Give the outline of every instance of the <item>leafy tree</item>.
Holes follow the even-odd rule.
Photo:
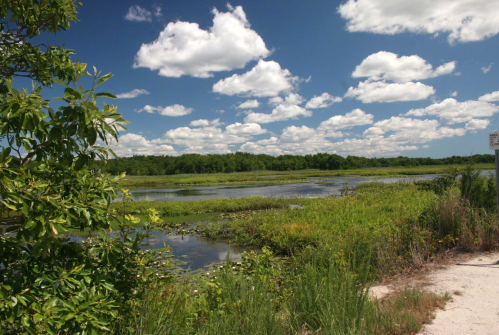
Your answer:
[[[0,84],[0,134],[1,138],[0,167],[0,224],[6,231],[0,235],[0,323],[0,334],[66,333],[83,334],[98,334],[109,330],[109,326],[138,294],[138,287],[152,270],[146,266],[150,260],[139,253],[140,241],[148,234],[148,226],[140,233],[127,228],[124,221],[120,221],[120,235],[116,238],[109,238],[104,231],[117,216],[109,211],[110,200],[117,195],[116,183],[119,177],[110,178],[99,170],[88,168],[97,158],[106,159],[112,152],[108,147],[111,141],[117,141],[119,129],[124,129],[125,121],[114,106],[97,100],[115,98],[111,93],[96,93],[97,87],[111,78],[112,74],[100,75],[95,68],[92,76],[86,69],[86,64],[72,61],[70,55],[75,52],[57,46],[32,44],[32,39],[44,32],[55,33],[69,28],[71,22],[76,22],[77,3],[69,0],[19,0],[0,2],[0,70],[2,77]],[[51,86],[54,82],[63,86],[62,106],[54,110],[49,101],[42,99],[42,85]],[[60,235],[73,229],[97,231],[101,236],[83,245]],[[13,88],[12,81],[19,77],[28,77],[41,85],[33,84],[30,90]],[[79,79],[93,77],[93,85],[87,90],[79,84]],[[157,212],[150,212],[148,222],[158,222]],[[125,214],[127,220],[137,225],[138,219]]]

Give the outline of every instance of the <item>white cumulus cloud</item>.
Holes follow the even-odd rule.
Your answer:
[[[267,132],[267,130],[263,129],[262,129],[260,125],[256,123],[248,123],[242,124],[237,122],[235,123],[227,126],[226,129],[226,133],[228,134],[232,134],[242,136],[249,136],[263,134]]]
[[[356,88],[350,87],[345,95],[346,98],[354,98],[363,102],[363,103],[382,102],[409,101],[423,100],[436,93],[433,87],[425,85],[419,82],[413,83],[414,82],[398,83],[388,83],[385,81],[375,81],[367,80],[363,82],[360,82]]]
[[[116,154],[117,156],[124,157],[129,157],[135,155],[165,155],[174,156],[179,155],[172,146],[164,144],[157,144],[150,141],[146,139],[141,135],[130,133],[126,133],[128,134],[123,135],[118,138],[119,142],[110,146]]]
[[[221,80],[214,84],[213,88],[213,92],[228,95],[241,95],[259,97],[269,97],[276,96],[283,92],[287,92],[294,89],[294,84],[299,81],[299,77],[293,77],[290,71],[286,69],[282,69],[278,62],[259,60],[259,62],[249,71],[241,75],[235,74],[232,76]]]
[[[159,70],[159,75],[170,77],[179,77],[183,75],[205,78],[213,76],[213,72],[243,68],[249,61],[256,60],[268,56],[270,52],[266,47],[262,38],[252,29],[241,6],[233,7],[228,4],[228,12],[220,12],[215,9],[211,10],[214,15],[213,26],[206,30],[200,29],[197,23],[184,22],[180,21],[170,22],[160,34],[157,40],[148,44],[142,44],[135,57],[134,68],[143,67],[153,70]]]
[[[258,108],[260,105],[258,101],[258,100],[254,99],[256,100],[248,100],[242,103],[235,107],[238,109],[243,109]]]
[[[218,127],[222,125],[224,125],[224,123],[220,122],[220,120],[218,117],[217,119],[211,120],[212,121],[205,119],[200,119],[191,121],[189,125],[192,127],[210,127],[208,126]]]
[[[362,61],[356,68],[352,74],[353,78],[367,77],[376,80],[384,79],[400,83],[431,78],[451,73],[455,69],[456,61],[446,63],[433,70],[432,65],[427,63],[424,59],[417,55],[405,56],[400,57],[395,53],[384,51],[377,52],[379,53],[372,54]]]
[[[144,106],[143,108],[138,110],[138,112],[157,113],[161,115],[175,117],[182,116],[190,114],[193,110],[193,108],[187,108],[182,105],[177,104],[173,104],[175,105],[164,107],[160,107],[162,106],[155,107],[148,105]]]
[[[335,97],[326,92],[325,92],[319,96],[315,96],[307,102],[307,103],[305,107],[310,109],[325,108],[329,107],[330,106],[334,103],[341,102],[343,98],[339,97]]]
[[[278,121],[282,121],[292,119],[297,119],[301,116],[306,117],[312,116],[312,112],[302,107],[295,105],[281,104],[272,110],[272,114],[258,113],[251,113],[243,120],[247,123],[269,123]]]
[[[149,93],[147,90],[143,89],[132,89],[134,90],[125,93],[117,94],[116,97],[119,98],[135,98],[140,95],[149,95]]]
[[[475,118],[486,117],[490,117],[499,111],[499,107],[484,101],[472,101],[458,102],[456,99],[448,98],[439,103],[433,104],[425,108],[417,109],[413,109],[405,114],[419,117],[427,115],[435,116],[439,118],[444,122],[448,124],[451,124],[467,122]]]
[[[489,126],[490,122],[488,119],[473,119],[468,122],[467,123],[465,127],[468,130],[473,132],[474,131],[486,129]]]
[[[499,91],[495,91],[495,92],[490,93],[479,97],[478,100],[481,101],[488,102],[499,101]]]
[[[391,35],[405,32],[435,34],[443,33],[448,35],[448,43],[479,41],[499,33],[499,2],[494,0],[420,0],[416,1],[396,0],[348,0],[337,8],[341,17],[347,20],[347,30],[351,32],[366,32]]]
[[[357,126],[372,124],[373,123],[374,115],[366,113],[360,109],[356,109],[344,115],[338,115],[334,116],[327,120],[322,122],[317,129],[320,131],[328,132],[335,131],[341,129],[348,129]]]

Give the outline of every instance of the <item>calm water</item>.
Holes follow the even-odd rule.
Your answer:
[[[315,197],[335,194],[339,194],[341,188],[348,182],[349,187],[354,187],[360,183],[375,181],[379,181],[387,183],[393,183],[402,180],[412,181],[413,180],[421,180],[435,178],[432,176],[419,176],[416,178],[386,178],[380,179],[365,177],[367,178],[348,178],[323,180],[312,182],[292,184],[248,185],[220,186],[194,187],[172,188],[150,188],[130,191],[132,198],[137,201],[144,200],[150,201],[197,200],[215,198],[237,198],[253,196],[276,197],[282,197],[286,198],[295,197]]]
[[[176,229],[170,234],[164,231],[155,231],[153,230],[148,238],[144,240],[141,248],[142,250],[153,249],[159,249],[167,247],[171,247],[173,251],[170,255],[176,259],[175,263],[184,269],[198,270],[208,266],[213,263],[227,260],[227,252],[229,251],[230,260],[241,260],[242,252],[251,250],[252,249],[238,247],[207,239],[197,235],[187,234],[186,235],[176,234]],[[70,235],[71,240],[76,241],[81,241],[87,238],[77,235]],[[185,229],[195,228],[194,224]],[[109,236],[114,237],[115,233]]]
[[[212,241],[196,235],[169,235],[162,231],[153,231],[149,239],[145,240],[144,249],[158,249],[169,245],[173,250],[173,255],[182,261],[181,267],[185,268],[189,268],[193,270],[199,269],[207,266],[213,263],[226,260],[228,249],[230,252],[230,258],[236,260],[240,260],[242,252],[247,249],[240,248],[222,243]]]
[[[291,184],[247,185],[221,186],[193,187],[169,188],[148,188],[135,190],[131,191],[132,200],[161,201],[186,200],[194,201],[197,200],[215,198],[236,198],[253,196],[276,197],[292,198],[293,197],[318,197],[322,196],[340,194],[340,190],[346,185],[351,188],[356,186],[361,183],[373,182],[394,183],[403,181],[408,182],[412,182],[416,180],[430,180],[436,178],[437,174],[429,174],[425,175],[418,175],[407,177],[392,177],[388,178],[370,177],[352,177],[348,178],[340,177],[331,177],[327,180],[315,181],[304,183]],[[480,172],[483,175],[495,174],[494,170]]]

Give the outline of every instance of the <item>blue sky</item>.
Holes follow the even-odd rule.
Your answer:
[[[499,0],[407,0],[290,1],[241,1],[228,3],[224,1],[104,1],[88,0],[79,9],[80,22],[50,40],[77,51],[75,58],[116,76],[100,87],[121,97],[112,102],[131,124],[121,135],[116,151],[119,156],[144,155],[176,155],[195,152],[204,154],[242,151],[275,155],[324,152],[371,157],[393,156],[430,157],[492,153],[488,148],[488,132],[497,130],[499,106],[499,60]],[[47,94],[56,96],[59,90],[53,89]]]

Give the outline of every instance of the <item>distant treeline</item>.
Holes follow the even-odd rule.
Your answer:
[[[340,170],[383,167],[399,167],[462,164],[466,164],[471,160],[475,163],[494,163],[494,155],[454,156],[440,159],[399,157],[387,158],[368,158],[353,156],[344,157],[334,154],[321,153],[312,155],[284,155],[276,157],[262,154],[258,155],[247,153],[238,152],[233,154],[213,155],[187,154],[180,156],[135,156],[127,158],[110,159],[106,162],[100,160],[94,164],[110,174],[118,174],[125,171],[129,175],[165,175],[199,173],[216,173],[245,172],[261,170],[274,171],[287,171],[309,169],[334,170]]]

